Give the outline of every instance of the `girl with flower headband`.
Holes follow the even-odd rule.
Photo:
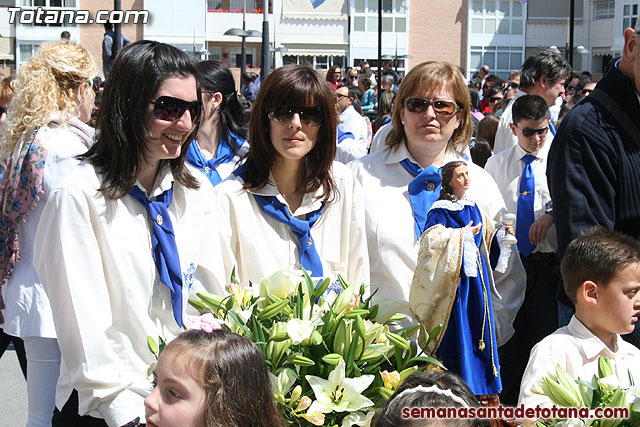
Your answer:
[[[460,419],[413,419],[403,417],[403,408],[468,408],[481,406],[471,390],[461,378],[450,372],[426,374],[418,373],[410,375],[405,380],[375,416],[372,420],[371,427],[404,427],[417,426],[424,427],[432,425],[442,427],[490,427],[490,422],[486,420]]]
[[[497,229],[489,218],[482,214],[475,202],[465,197],[470,184],[469,173],[466,163],[460,160],[447,163],[442,168],[442,185],[439,199],[434,202],[427,214],[425,229],[418,258],[418,267],[412,283],[409,301],[413,313],[430,330],[438,324],[443,324],[443,333],[427,347],[427,352],[438,356],[447,368],[461,376],[476,395],[491,395],[501,393],[502,387],[500,375],[492,299],[499,295],[495,289],[489,255],[490,251],[498,265],[493,265],[498,271],[504,271],[511,253],[508,245],[498,243],[505,233],[505,229]]]
[[[151,427],[280,427],[286,425],[275,403],[264,357],[256,345],[245,338],[229,331],[220,329],[220,325],[204,320],[197,326],[201,330],[190,330],[182,333],[166,347],[160,356],[154,372],[154,391],[145,399],[146,415],[146,426]]]
[[[197,135],[187,149],[186,161],[203,172],[209,179],[214,186],[230,175],[237,165],[241,157],[246,155],[249,147],[246,139],[248,135],[247,121],[244,109],[238,98],[232,73],[226,66],[218,61],[209,60],[200,62],[198,68],[203,103],[202,116]]]
[[[90,118],[95,95],[91,80],[98,75],[98,68],[91,53],[78,44],[66,42],[44,43],[29,61],[22,66],[15,82],[16,94],[9,109],[1,149],[1,158],[8,163],[0,188],[0,278],[4,284],[0,298],[0,310],[3,295],[6,306],[0,313],[0,323],[7,334],[24,339],[27,359],[28,426],[50,426],[61,359],[50,301],[43,282],[35,270],[33,264],[35,234],[50,192],[78,163],[75,156],[86,151],[94,143],[94,129],[85,124]]]

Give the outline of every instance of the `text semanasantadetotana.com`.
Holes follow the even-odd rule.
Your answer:
[[[496,407],[442,407],[438,408],[428,407],[405,407],[401,410],[403,419],[526,419],[573,419],[577,418],[586,419],[629,419],[629,408],[596,408],[592,410],[586,407],[578,408],[556,407],[557,406],[526,408],[522,405],[515,407],[504,407],[500,405]]]

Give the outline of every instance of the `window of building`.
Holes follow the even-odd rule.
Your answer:
[[[472,34],[478,34],[491,35],[495,34],[506,35],[523,35],[523,9],[520,0],[473,0],[471,8],[472,8],[471,29]]]
[[[245,2],[246,1],[246,13],[262,13],[267,0],[211,0],[207,0],[207,12],[228,13],[242,13]],[[272,11],[272,5],[270,0],[268,4],[270,14]]]
[[[407,0],[383,0],[382,5],[383,16],[382,27],[382,32],[398,32],[402,33],[406,32],[407,24],[407,8],[406,6]],[[378,0],[354,0],[353,30],[360,32],[378,32]]]
[[[523,60],[523,51],[522,47],[497,46],[471,46],[470,55],[470,59],[469,70],[477,70],[483,65],[487,65],[491,68],[491,73],[497,75],[506,80],[512,70],[520,70]]]
[[[256,49],[251,47],[247,47],[245,51],[245,57],[247,66],[252,68],[257,66],[256,62],[258,58],[256,55]],[[230,53],[231,67],[239,67],[241,60],[241,47],[230,47]]]
[[[606,1],[598,1],[594,2],[593,17],[594,20],[598,20],[614,18],[615,4],[615,0],[608,0]]]
[[[220,46],[208,46],[208,48],[207,49],[210,55],[209,59],[218,61],[222,61],[222,47]]]
[[[20,64],[26,63],[35,53],[39,47],[41,43],[34,43],[30,44],[19,44],[19,60]]]
[[[62,23],[54,22],[56,23],[39,23],[34,21],[31,23],[22,23],[22,25],[29,26],[36,26],[43,27],[41,26],[56,27],[75,27],[74,19],[76,14],[77,8],[76,0],[21,0],[20,5],[25,9],[33,9],[42,7],[47,8],[53,8],[61,10],[62,12],[60,16]]]
[[[634,28],[635,25],[638,18],[638,11],[639,7],[638,4],[627,4],[623,6],[623,32],[627,28]]]
[[[283,55],[283,64],[307,65],[319,70],[327,70],[334,65],[344,68],[346,63],[345,56],[321,55]]]

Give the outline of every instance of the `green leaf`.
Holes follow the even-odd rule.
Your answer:
[[[188,302],[191,306],[195,308],[200,314],[202,314],[210,310],[210,307],[202,301],[193,299],[189,299]]]
[[[331,282],[329,278],[325,278],[321,283],[317,285],[312,294],[314,300],[321,297],[326,291],[330,285]]]
[[[147,341],[148,347],[150,351],[156,358],[156,360],[159,356],[159,350],[158,345],[154,339],[150,336],[147,336]]]
[[[238,326],[243,330],[244,334],[245,337],[249,339],[253,338],[252,334],[246,325],[238,315],[238,314],[233,311],[229,311],[228,313],[233,319]]]
[[[308,291],[308,292],[310,299],[314,300],[318,297],[314,297],[315,291],[313,282],[306,269],[303,268],[303,274]]]
[[[446,370],[447,368],[438,360],[432,357],[428,356],[418,356],[420,357],[415,357],[409,360],[409,363],[419,362],[430,363],[440,367],[441,368]]]
[[[298,286],[298,290],[296,300],[296,314],[298,319],[303,319],[303,295],[302,284],[301,282]]]
[[[355,332],[351,341],[346,362],[347,363],[346,368],[346,372],[351,372],[354,363],[355,353],[360,335],[354,321],[352,327]]]
[[[232,270],[231,276],[230,278],[230,282],[234,284],[239,284],[239,283],[236,278],[236,266],[234,266]]]

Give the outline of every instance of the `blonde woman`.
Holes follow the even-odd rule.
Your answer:
[[[27,354],[28,426],[50,426],[54,407],[55,390],[60,368],[60,354],[48,298],[33,266],[34,239],[42,211],[51,188],[57,185],[60,179],[78,163],[76,156],[86,151],[93,143],[94,130],[85,124],[89,119],[95,96],[91,82],[99,71],[91,54],[79,44],[66,42],[44,43],[34,57],[21,68],[16,83],[16,94],[9,110],[1,150],[2,158],[7,167],[0,185],[0,272],[3,284],[2,293],[5,304],[0,322],[6,333],[24,339]]]

